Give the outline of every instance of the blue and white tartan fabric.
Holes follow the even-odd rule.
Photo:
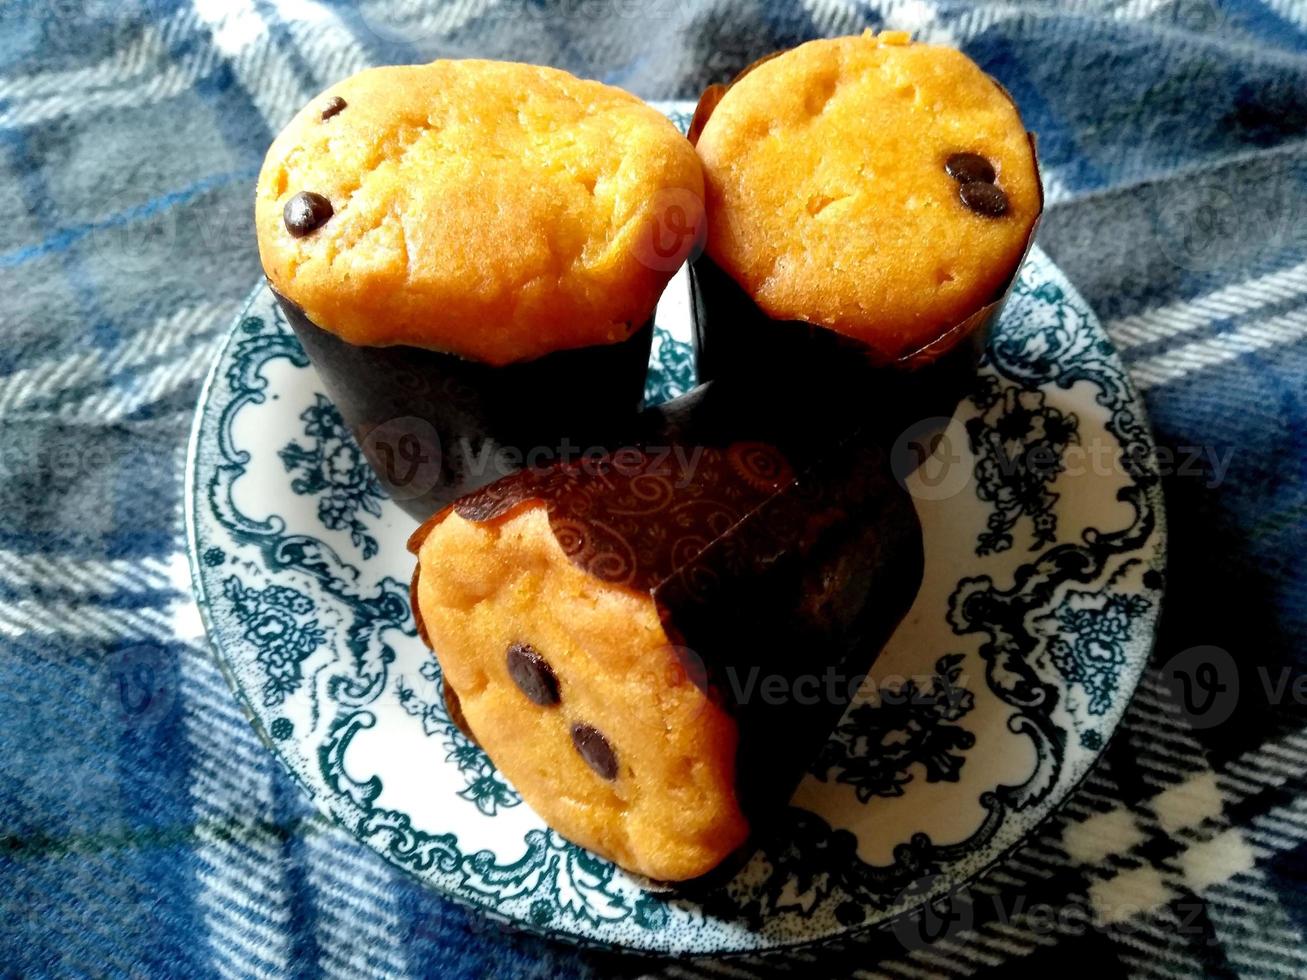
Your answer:
[[[772,7],[747,0],[618,0],[317,3],[310,0],[3,0],[0,4],[0,847],[0,974],[18,976],[756,976],[798,969],[811,976],[1046,975],[1064,963],[1101,976],[1307,976],[1307,707],[1307,476],[1307,6],[1290,0],[1089,0],[988,3],[815,0]],[[736,960],[667,962],[577,951],[505,930],[421,888],[318,817],[255,739],[208,653],[188,587],[181,500],[184,449],[199,383],[235,310],[260,273],[250,227],[253,182],[266,145],[300,104],[330,83],[366,65],[472,55],[550,63],[657,98],[690,97],[770,50],[870,25],[960,46],[1013,92],[1040,141],[1050,200],[1039,241],[1098,311],[1143,390],[1160,445],[1178,452],[1166,488],[1172,545],[1166,607],[1155,661],[1103,763],[1064,810],[978,886],[973,927],[920,950],[880,933],[842,948]],[[1201,645],[1222,647],[1238,666],[1239,697],[1227,722],[1197,731],[1176,710],[1160,668]],[[163,670],[165,689],[146,712],[123,711],[118,684],[142,665]]]

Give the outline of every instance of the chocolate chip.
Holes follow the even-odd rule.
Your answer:
[[[961,200],[969,209],[978,214],[989,217],[1001,216],[1008,210],[1008,199],[1002,190],[992,184],[976,181],[972,181],[961,186],[959,193]]]
[[[291,235],[298,238],[310,234],[333,216],[334,210],[329,200],[316,192],[299,192],[288,200],[284,208],[283,217],[286,228]]]
[[[560,700],[558,681],[549,663],[531,645],[515,643],[508,648],[506,657],[509,674],[522,692],[534,703],[541,706],[550,706],[558,704]]]
[[[346,101],[338,96],[334,96],[327,100],[324,104],[321,115],[321,119],[325,121],[333,117],[347,107]]]
[[[593,727],[585,724],[574,724],[571,730],[572,741],[576,750],[595,773],[606,780],[614,780],[617,775],[618,767],[615,753],[604,736]]]
[[[995,181],[996,173],[990,161],[981,155],[969,152],[961,152],[950,155],[945,163],[945,171],[953,178],[962,184],[978,181],[991,184]]]

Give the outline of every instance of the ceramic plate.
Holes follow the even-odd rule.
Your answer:
[[[691,898],[658,892],[550,831],[445,714],[437,663],[416,636],[408,602],[410,520],[384,496],[265,286],[257,287],[241,312],[201,395],[188,458],[188,530],[195,591],[215,653],[256,729],[323,812],[388,861],[443,892],[520,926],[577,942],[686,953],[738,952],[817,942],[876,925],[967,882],[1024,838],[1082,779],[1118,723],[1151,649],[1163,583],[1164,515],[1151,438],[1139,399],[1100,324],[1055,266],[1036,247],[1025,263],[968,400],[962,403],[932,455],[908,481],[923,527],[927,568],[918,598],[760,851],[732,880]],[[652,402],[672,397],[693,385],[686,277],[680,274],[658,310],[648,389]]]

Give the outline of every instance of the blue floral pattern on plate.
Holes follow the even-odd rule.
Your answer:
[[[393,864],[493,917],[574,942],[687,953],[755,950],[830,940],[884,921],[967,881],[1024,838],[1083,778],[1123,713],[1152,647],[1164,560],[1164,518],[1152,443],[1137,395],[1097,320],[1051,262],[1035,248],[995,331],[972,398],[958,408],[957,489],[944,495],[910,481],[926,539],[927,569],[921,593],[791,802],[752,859],[730,880],[688,898],[656,889],[568,842],[546,827],[446,714],[438,666],[417,637],[408,606],[410,520],[383,497],[264,286],[255,289],[201,395],[188,461],[188,526],[194,587],[218,661],[255,727],[324,813]],[[651,401],[672,397],[692,384],[686,303],[674,294],[659,310],[648,390]],[[1084,466],[1085,449],[1101,450],[1108,466]]]

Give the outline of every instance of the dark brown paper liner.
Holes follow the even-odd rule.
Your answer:
[[[811,419],[811,425],[850,426],[874,424],[877,437],[888,444],[917,420],[949,417],[970,388],[998,309],[987,309],[981,321],[958,329],[951,335],[952,345],[931,359],[923,359],[913,367],[886,365],[870,357],[867,345],[829,329],[797,321],[779,321],[766,318],[742,289],[706,256],[691,266],[693,335],[698,374],[702,380],[723,380],[771,393]]]
[[[770,318],[734,280],[705,253],[691,263],[693,326],[698,378],[702,382],[724,377],[748,377],[756,384],[799,383],[805,397],[833,410],[841,407],[853,410],[857,402],[883,415],[885,431],[934,416],[949,417],[970,384],[992,328],[998,318],[1030,248],[1042,216],[1043,193],[1034,134],[1027,134],[1035,160],[1040,206],[1017,262],[991,300],[959,322],[941,330],[933,340],[906,354],[890,359],[866,344],[826,326],[799,320],[782,321]],[[715,108],[732,85],[780,51],[753,62],[728,83],[709,86],[700,97],[689,132],[690,142],[695,143]],[[1006,88],[991,78],[997,88],[1016,106]],[[869,398],[854,398],[857,391]]]
[[[428,648],[432,647],[420,609],[418,598],[418,585],[420,574],[420,569],[415,567],[410,583],[409,596],[411,609],[414,617],[417,636]],[[422,524],[419,530],[429,532],[431,526],[430,522]],[[414,539],[411,535],[410,539],[410,550],[417,550],[412,544]],[[416,547],[420,547],[421,539],[419,539]],[[424,533],[421,538],[426,538]]]
[[[313,323],[300,307],[273,291],[328,393],[388,493],[409,515],[421,521],[457,498],[518,469],[534,450],[542,460],[553,458],[571,442],[587,445],[608,435],[608,426],[628,424],[641,407],[652,334],[652,318],[622,342],[554,352],[534,360],[496,367],[444,353],[407,346],[371,347],[351,344]]]
[[[725,382],[715,382],[644,413],[629,445],[603,458],[543,469],[525,470],[460,499],[413,534],[408,546],[416,553],[430,529],[450,511],[477,523],[499,521],[527,503],[543,503],[558,541],[575,565],[608,583],[652,596],[686,673],[728,711],[738,725],[737,797],[756,834],[790,795],[847,706],[848,690],[864,675],[914,599],[923,573],[920,528],[910,498],[890,472],[887,451],[860,431],[813,430],[805,416]],[[842,679],[835,696],[769,698],[758,689],[763,677],[780,677],[785,692],[798,692],[812,676],[820,687],[828,673]]]
[[[466,737],[474,743],[479,745],[467,722],[462,710],[460,700],[456,692],[442,680],[443,697],[447,713],[454,724]]]
[[[785,50],[779,50],[766,55],[749,64],[727,83],[716,83],[708,86],[701,96],[687,132],[687,139],[695,145],[709,117],[729,88],[749,73],[764,63],[783,54]]]

